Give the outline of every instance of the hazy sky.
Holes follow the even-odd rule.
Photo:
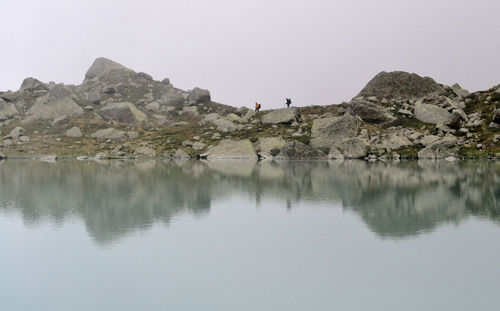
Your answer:
[[[93,60],[100,56],[110,58],[132,69],[149,73],[156,79],[170,78],[175,86],[186,89],[197,86],[209,89],[214,100],[237,106],[251,106],[257,100],[266,108],[284,105],[285,97],[291,97],[296,105],[337,104],[354,96],[379,71],[403,70],[430,76],[442,83],[451,84],[458,82],[468,90],[483,90],[500,83],[500,0],[424,0],[416,1],[394,0],[261,0],[241,1],[219,0],[43,0],[2,0],[2,16],[0,23],[0,90],[17,90],[25,77],[32,76],[46,82],[80,83]]]

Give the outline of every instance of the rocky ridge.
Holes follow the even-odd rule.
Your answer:
[[[98,57],[90,67],[81,85],[68,85],[42,82],[34,78],[26,78],[18,91],[0,92],[0,154],[4,157],[39,158],[57,153],[58,157],[98,158],[119,158],[160,157],[180,159],[196,158],[219,159],[356,159],[361,158],[370,161],[405,158],[416,159],[432,159],[489,158],[500,157],[500,85],[485,91],[470,93],[456,84],[451,87],[437,83],[433,79],[404,72],[383,72],[374,77],[354,99],[339,105],[296,107],[257,112],[244,107],[238,108],[212,102],[210,91],[197,87],[186,91],[173,86],[169,79],[157,81],[147,74],[135,71],[108,59]]]

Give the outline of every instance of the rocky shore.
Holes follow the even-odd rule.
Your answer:
[[[149,74],[134,71],[108,59],[98,57],[89,69],[81,85],[45,83],[33,78],[26,78],[18,91],[0,92],[0,158],[42,158],[53,161],[58,158],[97,159],[155,158],[182,159],[196,158],[215,159],[275,159],[279,160],[300,159],[364,159],[370,161],[393,159],[442,159],[451,160],[477,158],[487,159],[500,158],[500,85],[481,92],[470,93],[457,84],[450,86],[437,83],[433,79],[404,72],[383,72],[374,77],[350,102],[327,106],[294,107],[256,112],[244,107],[238,108],[213,102],[209,91],[198,87],[187,91],[175,88],[169,79],[155,82]]]

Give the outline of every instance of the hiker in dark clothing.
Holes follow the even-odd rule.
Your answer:
[[[257,103],[255,103],[255,111],[258,112],[260,111],[261,105]]]
[[[288,109],[292,103],[292,102],[290,98],[286,98],[286,103]]]

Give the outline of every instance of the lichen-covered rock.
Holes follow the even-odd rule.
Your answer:
[[[262,137],[255,143],[255,147],[258,151],[260,156],[264,158],[271,158],[275,156],[280,153],[281,149],[285,146],[286,142],[283,138],[279,137]]]
[[[337,147],[344,157],[348,159],[358,159],[363,158],[369,154],[370,148],[369,144],[365,141],[361,139],[355,138],[348,138],[350,139],[345,139],[339,144],[337,144]]]
[[[66,137],[74,138],[78,138],[82,137],[82,133],[79,127],[75,126],[66,131],[65,134]]]
[[[210,160],[211,159],[244,159],[257,160],[258,158],[254,148],[250,140],[246,139],[235,141],[227,139],[229,140],[222,140],[218,145],[214,147],[209,149],[203,156]]]
[[[105,140],[109,139],[119,141],[126,141],[128,138],[126,132],[113,128],[109,128],[105,129],[99,130],[91,135],[91,137],[100,140]]]
[[[451,120],[451,114],[447,110],[435,105],[428,104],[424,104],[420,102],[417,102],[414,109],[414,117],[419,120],[425,123],[437,124],[440,123],[447,125]]]
[[[328,150],[334,145],[339,143],[344,139],[357,137],[358,132],[362,121],[356,116],[347,113],[341,117],[332,118],[314,119],[311,132],[311,138],[310,145],[314,148],[320,148]]]
[[[390,99],[403,98],[422,97],[434,93],[441,93],[445,90],[431,78],[427,77],[422,77],[417,74],[398,71],[393,72],[382,72],[376,75],[363,89],[356,97],[361,96],[366,97],[374,96],[379,99]]]
[[[99,113],[103,118],[107,120],[111,120],[119,122],[133,124],[142,122],[147,120],[146,114],[139,110],[134,104],[127,102],[118,102],[116,103],[110,103],[100,110]]]
[[[278,109],[265,114],[261,119],[261,124],[285,124],[300,120],[300,110],[296,107]]]
[[[285,144],[276,158],[283,159],[308,159],[324,157],[326,155],[321,151],[313,148],[300,142],[296,141],[292,141]]]
[[[457,138],[453,136],[449,135],[444,137],[441,139],[429,145],[423,149],[418,153],[418,159],[444,159],[448,157],[458,157],[459,147]]]

